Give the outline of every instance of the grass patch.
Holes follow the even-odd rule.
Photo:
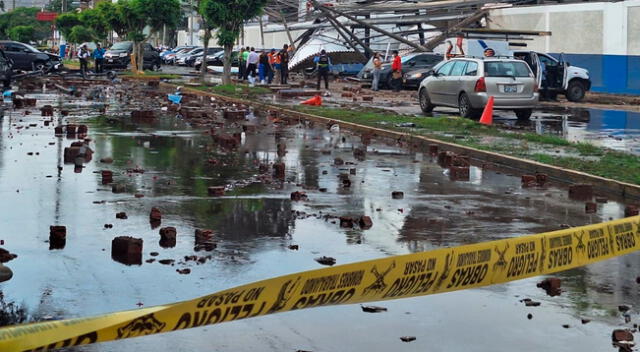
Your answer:
[[[543,163],[584,172],[595,175],[634,184],[640,184],[640,158],[633,155],[615,151],[605,151],[597,161],[573,157],[554,156],[545,154],[535,154],[528,156],[534,160]]]

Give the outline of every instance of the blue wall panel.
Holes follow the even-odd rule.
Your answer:
[[[622,94],[640,95],[640,56],[608,55],[584,54],[570,54],[564,53],[565,60],[576,66],[584,68],[589,71],[592,82],[592,90],[598,92]],[[553,57],[559,57],[559,53],[553,53]]]

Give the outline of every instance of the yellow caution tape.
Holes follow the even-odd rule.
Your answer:
[[[479,287],[562,271],[633,252],[640,249],[640,216],[608,222],[533,235],[385,258],[292,274],[248,284],[191,300],[172,304],[85,318],[43,322],[0,329],[0,351],[42,351],[57,348],[130,338],[191,328],[282,312],[329,305],[348,304],[404,298]]]

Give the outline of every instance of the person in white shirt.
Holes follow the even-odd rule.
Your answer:
[[[247,76],[251,76],[251,77],[255,78],[258,65],[259,61],[259,54],[256,53],[255,48],[252,47],[247,60]]]
[[[83,75],[86,73],[88,66],[88,59],[90,56],[90,54],[87,48],[86,44],[82,44],[79,49],[77,55],[79,59],[80,63],[80,69]]]

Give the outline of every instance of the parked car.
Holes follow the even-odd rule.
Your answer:
[[[401,61],[403,66],[403,71],[406,72],[421,69],[431,68],[443,60],[443,55],[432,53],[412,53],[401,57]],[[382,65],[380,77],[380,88],[390,88],[392,76],[391,64],[390,62]],[[373,64],[368,63],[359,75],[361,80],[369,83],[373,77]]]
[[[41,70],[48,71],[62,66],[60,56],[54,54],[42,52],[28,44],[12,41],[0,41],[0,48],[5,54],[8,59],[12,60],[14,69],[29,71],[37,71]]]
[[[216,53],[212,55],[207,55],[207,66],[224,66],[224,50]],[[238,67],[239,63],[238,57],[239,51],[232,51],[232,60],[231,67]],[[194,66],[196,70],[199,70],[202,63],[202,57],[196,59]]]
[[[530,51],[513,51],[514,57],[521,59],[528,63],[536,77],[538,85],[542,88],[542,77],[539,73],[543,63],[546,70],[546,78],[549,94],[553,97],[558,94],[564,94],[569,101],[576,102],[582,101],[586,93],[591,87],[591,82],[588,70],[578,67],[569,65],[571,63],[565,62],[562,54],[559,60],[547,54]]]
[[[184,48],[177,49],[173,52],[168,53],[162,57],[162,59],[165,64],[169,64],[171,65],[175,64],[175,61],[178,54],[186,52],[196,47],[182,47]]]
[[[195,47],[193,48],[187,49],[180,52],[176,54],[176,56],[174,60],[174,64],[180,65],[184,65],[184,58],[188,57],[190,55],[194,54],[198,52],[202,52],[204,48],[200,47]]]
[[[406,89],[415,89],[419,88],[420,84],[424,78],[426,78],[433,67],[428,67],[430,68],[425,68],[412,71],[405,73],[403,77],[403,87]]]
[[[185,66],[194,66],[196,59],[204,56],[204,48],[201,48],[201,50],[195,50],[183,58],[179,60],[181,60]],[[207,48],[207,55],[212,55],[224,49],[220,48],[212,47],[214,48]]]
[[[129,41],[115,43],[105,54],[104,67],[107,68],[119,68],[126,69],[130,63],[131,59],[130,56],[133,51],[133,42]],[[161,61],[158,52],[148,43],[143,43],[143,56],[144,60],[143,67],[145,69],[159,69],[161,66]]]
[[[437,106],[457,107],[461,116],[467,118],[479,118],[490,96],[494,96],[494,109],[514,110],[518,119],[527,119],[531,116],[532,108],[536,106],[538,101],[538,87],[535,76],[529,66],[521,60],[497,58],[455,58],[437,65],[421,83],[418,95],[421,108],[425,113],[429,113]]]
[[[177,46],[176,48],[170,49],[165,50],[160,53],[160,58],[164,61],[165,61],[165,57],[170,54],[174,54],[179,51],[185,49],[194,47],[192,46]]]

